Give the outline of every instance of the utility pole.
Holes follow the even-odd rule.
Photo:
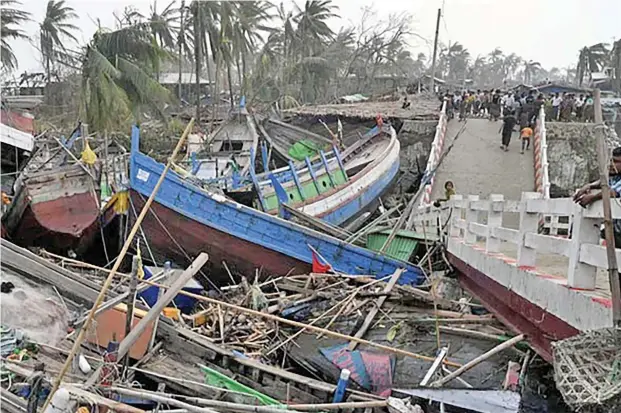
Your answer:
[[[436,64],[436,60],[438,43],[439,31],[441,15],[441,9],[439,8],[437,13],[437,17],[435,33],[433,52],[430,78],[430,93],[434,93],[435,74]]]
[[[612,305],[613,325],[617,327],[621,326],[621,293],[618,267],[616,258],[613,226],[611,209],[610,190],[608,182],[608,171],[609,167],[608,152],[604,129],[605,125],[603,121],[599,89],[593,90],[594,102],[594,110],[595,130],[597,134],[598,142],[598,151],[600,179],[603,205],[604,225],[610,287],[611,291]]]

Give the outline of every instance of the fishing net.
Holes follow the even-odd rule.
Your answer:
[[[576,336],[553,343],[555,381],[558,389],[569,406],[581,412],[593,412],[612,413],[621,411],[621,328],[611,328],[582,333]]]

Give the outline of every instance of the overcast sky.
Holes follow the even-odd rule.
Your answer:
[[[443,7],[443,18],[440,25],[440,41],[445,43],[460,41],[475,58],[478,54],[486,54],[498,46],[506,53],[514,52],[526,59],[538,61],[546,68],[575,66],[579,48],[601,42],[610,43],[621,36],[621,0],[381,0],[334,0],[342,17],[331,22],[335,31],[344,26],[358,23],[362,14],[361,7],[373,6],[379,18],[385,18],[391,13],[410,13],[413,17],[413,30],[428,41],[412,39],[412,52],[424,52],[429,56],[434,33],[437,9]],[[80,17],[76,24],[83,30],[77,37],[85,44],[97,29],[96,20],[100,19],[102,26],[114,27],[113,11],[121,12],[126,5],[133,5],[146,16],[152,1],[147,0],[67,0]],[[27,41],[13,41],[12,46],[19,63],[18,71],[41,71],[39,52]],[[24,27],[32,42],[37,43],[38,24],[43,19],[47,0],[22,0],[24,8],[32,14],[34,21]],[[158,9],[162,10],[171,0],[158,0]],[[285,0],[290,6],[293,0]]]

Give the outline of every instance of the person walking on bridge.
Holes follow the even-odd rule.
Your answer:
[[[502,140],[501,147],[505,152],[509,150],[508,148],[514,128],[517,123],[517,120],[512,112],[508,112],[506,116],[503,117],[503,123],[500,129],[500,132],[502,136]]]
[[[533,129],[529,126],[531,125],[528,125],[520,129],[521,145],[521,155],[522,153],[523,155],[525,150],[529,150],[531,137],[533,136]]]

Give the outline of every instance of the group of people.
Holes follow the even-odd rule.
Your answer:
[[[543,94],[536,95],[534,90],[520,95],[509,92],[503,93],[498,89],[490,91],[484,90],[470,91],[454,94],[448,92],[441,96],[442,102],[447,104],[447,113],[451,118],[453,111],[457,110],[459,114],[459,121],[465,120],[469,116],[488,118],[491,122],[502,118],[503,122],[500,131],[502,138],[501,149],[508,151],[510,140],[515,127],[519,125],[520,136],[522,141],[521,146],[521,153],[530,149],[530,142],[534,132],[534,127],[541,107],[546,103]]]
[[[503,120],[503,124],[500,130],[502,137],[501,149],[507,152],[513,131],[518,124],[521,140],[521,153],[530,148],[530,143],[536,121],[542,107],[547,119],[554,121],[569,121],[592,122],[594,118],[594,106],[592,96],[583,94],[577,95],[569,93],[544,95],[533,90],[527,92],[517,93],[497,90],[465,90],[461,92],[453,93],[448,91],[439,96],[442,103],[446,102],[446,109],[449,117],[453,118],[456,111],[459,115],[459,121],[463,121],[469,116],[487,118],[491,121]]]
[[[571,93],[565,93],[561,94],[557,93],[548,97],[545,102],[546,118],[557,121],[567,121],[590,122],[594,122],[594,103],[592,95],[581,94],[577,96]]]

